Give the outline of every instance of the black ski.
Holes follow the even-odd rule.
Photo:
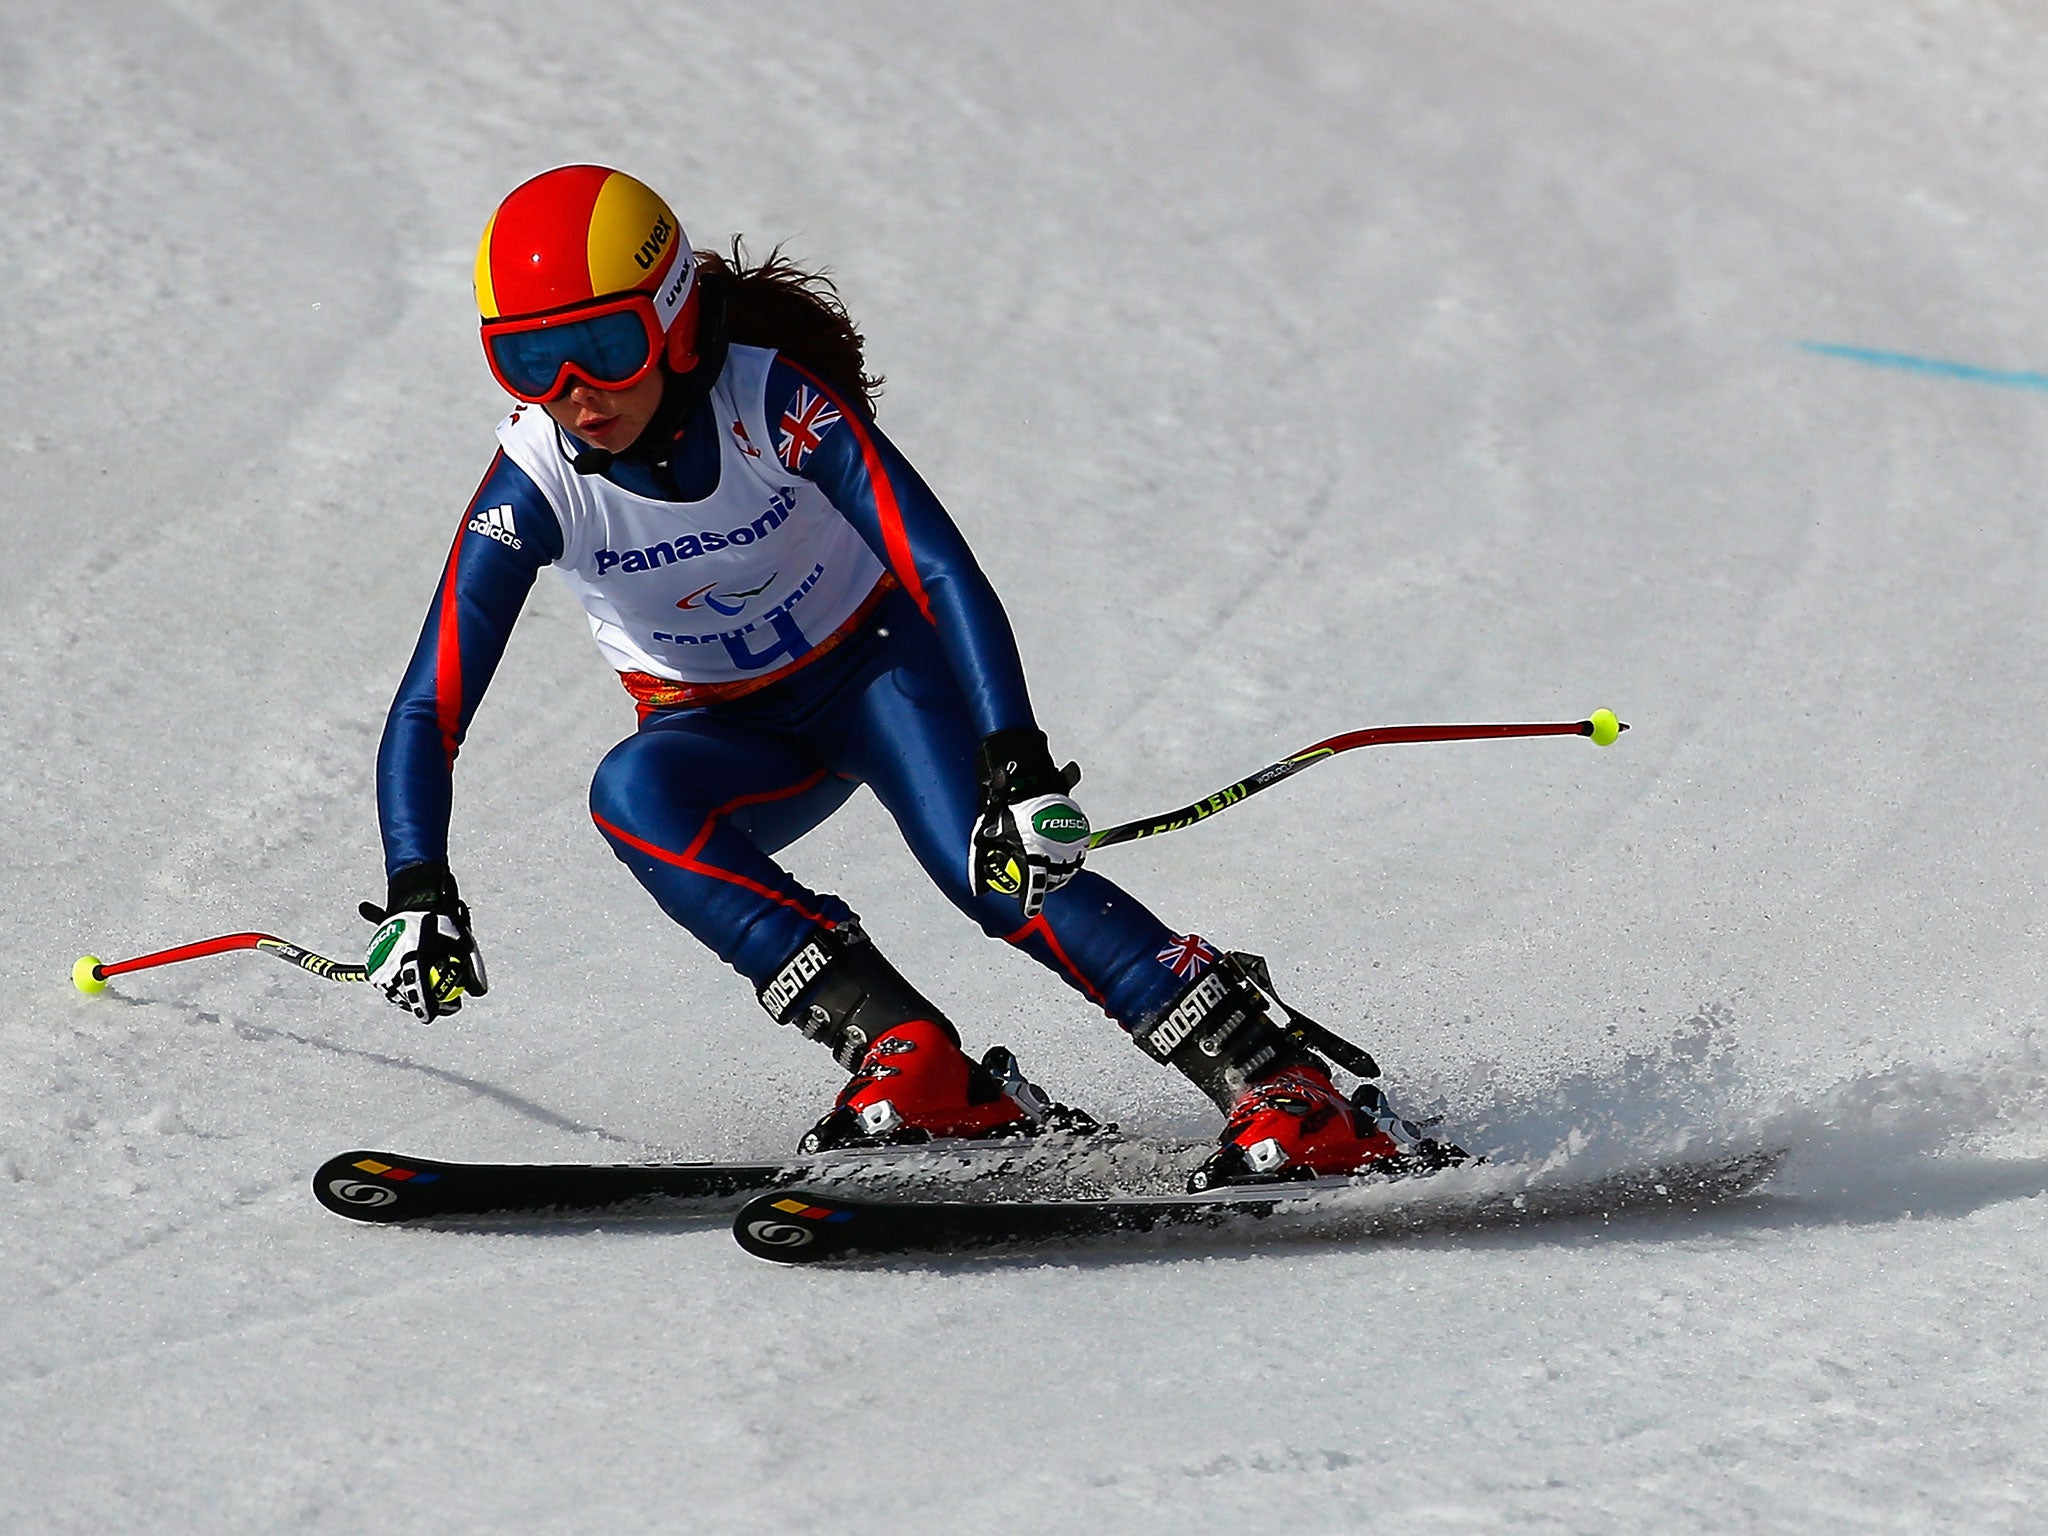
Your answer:
[[[1050,1134],[1039,1137],[841,1151],[775,1162],[557,1163],[442,1162],[393,1152],[349,1151],[330,1159],[313,1175],[314,1194],[326,1209],[354,1220],[373,1223],[433,1222],[495,1217],[534,1218],[627,1212],[660,1217],[723,1214],[756,1193],[795,1185],[947,1193],[963,1185],[1006,1190],[1022,1183],[1067,1193],[1100,1192],[1138,1182],[1169,1186],[1183,1178],[1190,1159],[1211,1143],[1146,1140],[1103,1131],[1090,1135]]]
[[[1396,1179],[1331,1180],[1231,1187],[1199,1194],[1128,1195],[1097,1199],[1002,1199],[970,1201],[793,1188],[766,1193],[748,1202],[734,1219],[734,1236],[749,1254],[793,1265],[851,1255],[911,1254],[1074,1240],[1176,1227],[1243,1227],[1252,1221],[1280,1218],[1291,1235],[1355,1239],[1514,1226],[1660,1207],[1697,1208],[1744,1195],[1768,1178],[1784,1160],[1781,1150],[1748,1150],[1669,1162],[1579,1179],[1506,1165],[1481,1165]]]
[[[328,1210],[355,1220],[374,1223],[407,1223],[451,1217],[559,1210],[597,1211],[628,1204],[657,1201],[682,1213],[693,1205],[710,1212],[780,1181],[802,1176],[810,1166],[797,1159],[786,1163],[534,1164],[435,1161],[392,1152],[352,1151],[330,1159],[313,1175],[314,1194]]]

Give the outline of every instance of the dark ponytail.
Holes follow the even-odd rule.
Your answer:
[[[855,327],[831,279],[823,271],[807,272],[785,257],[779,244],[760,265],[748,265],[740,236],[734,236],[729,257],[711,251],[696,251],[705,280],[724,290],[726,339],[729,343],[775,349],[824,380],[834,390],[872,412],[884,379],[865,370],[864,338]]]

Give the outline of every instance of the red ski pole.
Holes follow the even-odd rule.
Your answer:
[[[90,994],[103,991],[110,977],[237,950],[257,950],[270,953],[313,974],[339,982],[363,982],[369,975],[364,966],[336,961],[271,935],[251,932],[225,935],[117,962],[105,962],[92,955],[81,956],[73,967],[72,978],[79,990]]]
[[[1611,745],[1628,726],[1604,708],[1584,720],[1568,722],[1498,724],[1392,726],[1366,729],[1333,737],[1308,747],[1181,809],[1124,823],[1092,834],[1088,846],[1092,849],[1174,831],[1206,819],[1316,763],[1343,752],[1377,745],[1565,735],[1585,736],[1602,746]]]

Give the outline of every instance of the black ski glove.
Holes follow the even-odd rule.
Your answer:
[[[384,908],[364,901],[358,909],[365,920],[379,924],[366,956],[369,979],[392,1002],[424,1022],[459,1010],[464,993],[482,996],[489,990],[482,954],[471,931],[468,907],[460,899],[453,876],[444,864],[424,863],[405,867],[391,876]]]
[[[990,890],[1017,896],[1026,919],[1037,916],[1046,898],[1082,868],[1091,829],[1087,818],[1068,793],[1081,778],[1077,763],[1055,769],[1042,731],[1017,729],[990,734],[981,745],[977,767],[982,790],[980,812],[970,840],[968,875],[974,894]]]

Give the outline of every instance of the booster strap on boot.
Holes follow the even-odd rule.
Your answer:
[[[1286,1018],[1285,1032],[1302,1044],[1330,1057],[1335,1063],[1360,1078],[1371,1079],[1379,1076],[1379,1068],[1370,1053],[1293,1008],[1280,998],[1271,980],[1268,963],[1264,957],[1243,952],[1229,952],[1228,959]]]
[[[1227,1112],[1251,1083],[1290,1064],[1314,1059],[1270,1019],[1262,995],[1231,964],[1218,962],[1194,979],[1159,1015],[1132,1032],[1135,1042],[1147,1055],[1179,1071]]]
[[[1229,953],[1191,982],[1158,1016],[1133,1032],[1137,1045],[1148,1055],[1180,1071],[1227,1113],[1250,1085],[1293,1065],[1322,1064],[1315,1053],[1320,1050],[1360,1077],[1377,1077],[1378,1067],[1369,1054],[1289,1006],[1274,993],[1266,960],[1252,954]],[[1285,1017],[1285,1025],[1275,1021],[1268,1010],[1269,1001]]]
[[[950,1022],[883,957],[857,926],[849,925],[809,938],[757,993],[762,1006],[778,1024],[794,1025],[802,1034],[826,1046],[843,1069],[856,1070],[869,1043],[891,1027],[913,1020],[930,1020],[957,1044],[959,1035]]]

